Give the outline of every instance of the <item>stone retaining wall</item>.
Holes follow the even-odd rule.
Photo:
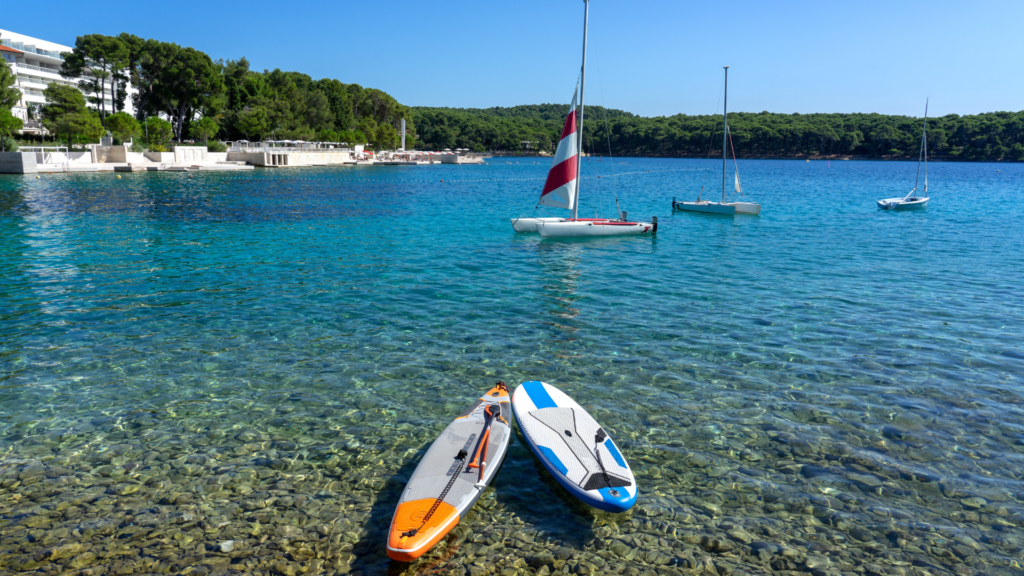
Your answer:
[[[267,162],[266,153],[260,152],[228,152],[226,158],[229,161],[241,161],[254,166],[266,166]]]
[[[0,152],[0,173],[7,174],[32,174],[38,172],[35,152]]]
[[[349,152],[337,150],[311,150],[309,151],[286,151],[276,152],[272,151],[248,152],[235,151],[227,153],[226,161],[243,161],[254,166],[277,167],[293,167],[317,165],[339,165],[352,160]]]
[[[177,163],[205,163],[210,161],[207,158],[208,152],[207,147],[203,146],[173,146],[173,161]]]
[[[339,151],[313,150],[315,151],[288,152],[288,166],[307,166],[319,164],[340,164],[351,161],[349,152]]]
[[[91,147],[92,155],[91,159],[93,163],[122,163],[127,162],[126,158],[128,151],[127,146],[97,146]]]
[[[154,162],[161,163],[170,163],[174,162],[174,152],[148,152],[147,150],[144,154],[146,158]]]

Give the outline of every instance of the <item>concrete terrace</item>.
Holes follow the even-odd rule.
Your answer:
[[[208,152],[206,146],[174,146],[172,152],[131,152],[127,146],[91,146],[85,151],[70,151],[61,147],[47,147],[29,148],[19,152],[0,153],[0,173],[27,174],[52,172],[122,172],[167,171],[226,171],[251,170],[256,167],[267,168],[358,165],[363,166],[412,166],[438,164],[484,164],[484,158],[478,155],[443,152],[385,152],[374,155],[360,150],[309,148],[240,148],[218,153]]]

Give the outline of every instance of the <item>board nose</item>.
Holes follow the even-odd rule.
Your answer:
[[[507,398],[509,395],[509,390],[507,386],[502,382],[498,382],[489,390],[485,393],[484,397],[491,399],[498,399],[503,397]]]
[[[629,510],[635,503],[637,496],[637,491],[630,493],[625,486],[617,488],[602,488],[598,490],[604,501],[605,506],[600,506],[604,510],[615,513],[620,513]]]

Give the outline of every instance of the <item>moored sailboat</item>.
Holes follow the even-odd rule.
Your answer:
[[[577,119],[577,85],[564,125],[560,140],[537,205],[568,209],[574,213],[579,167]],[[518,233],[537,233],[540,226],[547,223],[564,221],[568,218],[556,217],[511,218],[513,229]]]
[[[726,202],[725,196],[726,184],[727,150],[727,142],[731,143],[727,118],[728,66],[724,66],[725,74],[724,100],[723,111],[723,162],[722,185],[722,197],[720,203],[701,199],[703,188],[696,202],[678,202],[673,198],[673,210],[729,215],[738,214],[759,215],[761,208],[761,204],[750,202]],[[742,194],[742,189],[737,168],[735,174],[735,191]],[[733,150],[734,164],[736,163],[735,152]]]
[[[921,145],[919,155],[919,161],[915,186],[904,198],[891,198],[877,201],[877,205],[881,209],[898,210],[905,210],[922,208],[926,207],[929,197],[927,197],[928,182],[927,171],[927,142],[926,131],[928,107],[928,101],[926,98],[926,107],[922,133]],[[922,198],[917,196],[918,186],[920,180],[922,161],[924,166],[924,186]]]
[[[621,212],[618,219],[593,218],[594,219],[578,218],[582,148],[582,129],[584,113],[584,104],[588,18],[589,14],[589,0],[584,0],[585,7],[582,62],[578,92],[574,88],[574,94],[559,143],[538,204],[571,210],[570,218],[548,217],[511,219],[513,229],[520,233],[538,232],[542,238],[558,238],[632,235],[657,232],[657,218],[650,223],[626,221],[625,212]],[[577,95],[579,99],[579,107],[577,111]]]

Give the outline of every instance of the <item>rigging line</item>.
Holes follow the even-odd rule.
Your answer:
[[[724,80],[720,87],[720,91],[716,101],[715,111],[712,117],[711,127],[709,131],[707,159],[710,159],[713,148],[713,145],[715,141],[714,136],[716,124],[713,120],[714,116],[717,116],[717,112],[722,101],[722,97],[724,89]],[[710,165],[707,165],[704,170],[703,176],[701,182],[701,191],[705,187],[710,170]]]
[[[601,92],[602,104],[602,109],[604,117],[609,155],[609,167],[613,166],[613,153],[610,140],[610,123],[608,119],[607,104],[603,90],[603,76],[601,72],[601,67],[599,59],[596,63],[598,71],[599,87]],[[619,212],[618,199],[618,185],[613,181],[613,191],[616,201],[616,207],[617,217],[621,217],[621,212]]]
[[[925,122],[922,139],[923,141],[924,169],[924,192],[927,196],[928,188],[928,164],[927,141],[926,125],[927,121],[927,99],[926,104]]]

